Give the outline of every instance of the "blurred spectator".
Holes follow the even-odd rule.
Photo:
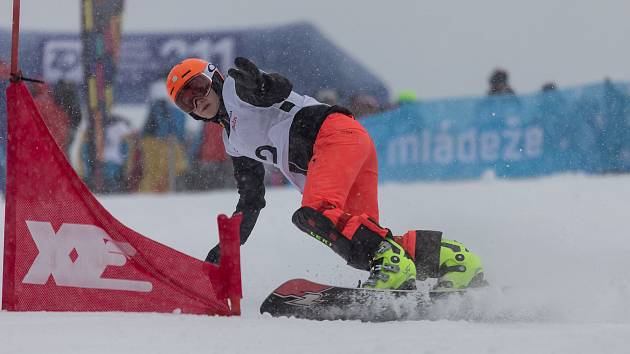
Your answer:
[[[514,95],[515,93],[509,84],[509,76],[507,71],[503,69],[495,69],[491,75],[489,79],[489,86],[488,95]]]
[[[67,150],[67,139],[69,128],[69,119],[66,113],[55,101],[49,86],[47,84],[39,83],[34,83],[31,87],[34,101],[40,112],[50,132],[61,149],[65,153]]]
[[[579,159],[578,169],[593,173],[615,173],[627,171],[624,152],[630,132],[630,96],[607,78],[602,85],[596,88],[596,93],[587,91],[576,101],[571,110],[571,117],[577,121],[585,123],[576,139],[575,149],[579,149]]]
[[[415,91],[411,90],[404,90],[399,92],[399,93],[392,101],[387,103],[383,106],[382,106],[380,111],[384,111],[396,109],[402,107],[402,106],[419,102],[416,95]]]
[[[68,131],[66,138],[66,148],[69,149],[72,144],[81,121],[81,109],[77,85],[72,82],[63,79],[58,81],[53,90],[55,102],[65,111],[69,119]],[[69,156],[67,149],[65,154]]]
[[[398,95],[396,103],[399,106],[406,104],[413,103],[417,102],[417,96],[415,91],[411,90],[402,90]]]
[[[194,149],[192,166],[186,179],[186,185],[189,190],[208,190],[233,187],[235,185],[231,161],[226,154],[222,137],[223,128],[216,124],[203,124],[198,141],[198,146]]]
[[[160,77],[151,87],[151,97],[148,116],[142,134],[140,143],[142,158],[143,173],[139,188],[139,192],[164,192],[170,190],[177,189],[177,178],[183,174],[189,166],[185,152],[185,125],[186,117],[182,111],[172,104],[166,93],[163,77]]]
[[[418,102],[416,93],[412,90],[404,90],[399,93],[394,102],[390,103],[385,109],[389,110],[391,109],[395,109],[405,105],[416,103]]]
[[[579,129],[575,116],[571,115],[569,111],[570,107],[562,92],[558,90],[557,86],[554,82],[550,82],[543,85],[540,92],[536,97],[536,103],[537,111],[532,118],[531,124],[542,127],[544,132],[543,147],[544,153],[540,162],[543,173],[552,173],[556,171],[566,171],[575,169],[579,167],[576,153],[579,142]]]
[[[105,141],[103,154],[104,162],[104,171],[105,193],[117,193],[126,190],[123,177],[124,166],[129,149],[128,148],[125,139],[134,133],[129,121],[119,116],[112,115],[110,120],[105,127]]]
[[[544,84],[543,84],[541,88],[541,91],[544,92],[548,92],[557,90],[557,84],[553,82],[548,82]]]
[[[624,172],[626,163],[623,154],[627,137],[630,136],[630,96],[623,89],[612,82],[610,78],[605,78],[603,87],[604,99],[602,110],[603,122],[599,139],[601,139],[598,144],[601,150],[601,158],[604,173],[615,173]]]
[[[143,175],[143,160],[139,134],[135,132],[126,137],[125,142],[125,164],[123,172],[124,192],[138,192],[140,183]]]
[[[377,99],[370,95],[358,95],[356,96],[352,96],[350,100],[350,110],[356,118],[363,118],[374,114],[380,112],[380,107]]]
[[[332,89],[322,89],[317,92],[315,96],[315,99],[320,102],[323,103],[333,106],[333,105],[337,105],[339,100],[339,96],[336,90]]]
[[[290,183],[283,174],[278,168],[272,165],[265,164],[265,174],[264,181],[265,185],[270,186],[281,186],[286,185]]]
[[[507,71],[500,69],[496,69],[489,78],[490,87],[488,91],[488,95],[474,104],[474,116],[476,120],[475,128],[482,132],[489,131],[502,131],[516,127],[521,127],[528,123],[524,120],[526,117],[526,107],[516,95],[509,85]],[[498,154],[493,154],[485,157],[485,162],[492,166],[497,176],[504,177],[510,176],[514,177],[523,175],[526,171],[520,167],[524,165],[514,164],[511,156],[505,157]]]
[[[570,115],[573,120],[580,123],[576,128],[576,133],[578,144],[571,147],[576,150],[578,159],[572,165],[575,169],[592,173],[601,173],[601,162],[597,153],[600,147],[602,137],[601,133],[604,126],[604,117],[602,113],[601,101],[598,96],[588,93],[579,96],[570,107]]]

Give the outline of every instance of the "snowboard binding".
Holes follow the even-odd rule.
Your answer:
[[[461,289],[481,287],[487,285],[484,275],[483,267],[479,256],[466,248],[461,242],[442,239],[440,251],[440,264],[437,277],[438,281],[434,289],[438,290],[447,289]]]

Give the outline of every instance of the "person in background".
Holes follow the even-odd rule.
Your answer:
[[[112,115],[105,128],[105,141],[103,154],[104,162],[104,171],[105,193],[118,193],[124,191],[125,187],[123,183],[123,174],[126,157],[126,139],[135,133],[128,120],[119,116]]]
[[[281,171],[273,166],[265,165],[265,174],[264,181],[265,185],[270,186],[283,186],[289,184],[289,182],[284,176]]]
[[[74,83],[61,78],[55,85],[53,89],[54,100],[65,112],[68,117],[69,121],[68,129],[66,137],[66,155],[69,156],[68,150],[69,150],[75,138],[79,126],[81,122],[82,116],[79,95],[77,85]]]
[[[543,92],[548,92],[557,90],[557,84],[553,82],[547,82],[542,85],[541,90]]]
[[[222,138],[222,134],[223,128],[217,125],[211,124],[204,124],[201,130],[198,145],[193,150],[192,166],[189,171],[189,176],[187,179],[187,189],[192,190],[208,190],[235,187],[232,169],[231,161],[226,153]]]
[[[488,95],[492,96],[495,95],[515,95],[514,91],[511,87],[509,83],[509,75],[507,71],[503,69],[498,68],[493,71],[489,79],[489,84]]]
[[[396,102],[396,106],[394,107],[399,107],[404,105],[411,104],[418,102],[417,96],[415,91],[411,90],[402,90],[398,95]]]
[[[396,109],[400,107],[408,104],[412,104],[418,102],[416,93],[412,90],[403,90],[398,93],[398,95],[388,102],[381,107],[381,111],[387,111]]]
[[[570,106],[563,94],[558,88],[557,84],[553,82],[547,82],[542,85],[540,91],[536,96],[536,112],[533,116],[531,123],[533,126],[537,125],[543,128],[543,149],[544,153],[540,163],[543,167],[546,173],[552,173],[556,171],[563,171],[572,170],[576,162],[576,145],[579,141],[578,136],[578,123],[570,112]]]
[[[315,99],[322,103],[332,106],[339,104],[339,96],[336,90],[332,89],[320,89],[315,95]]]
[[[359,119],[378,113],[380,110],[380,106],[378,100],[374,96],[362,94],[364,95],[360,95],[352,96],[350,100],[350,110],[354,113],[356,118]]]
[[[624,87],[616,84],[610,78],[606,77],[603,84],[603,99],[601,111],[602,117],[597,119],[597,125],[601,130],[598,131],[596,137],[600,152],[602,167],[604,173],[617,173],[624,172],[626,163],[624,155],[627,142],[627,138],[630,134],[630,97]]]
[[[170,100],[168,96],[164,91],[164,82],[160,80],[154,82],[150,90],[151,97],[149,111],[140,142],[140,147],[142,151],[143,173],[139,188],[139,192],[165,192],[171,190],[178,189],[178,181],[188,168],[188,161],[185,151],[186,136],[185,131],[185,123],[186,117]]]
[[[69,125],[69,118],[65,111],[56,103],[51,90],[47,84],[39,83],[34,83],[31,87],[32,89],[34,102],[42,115],[43,119],[57,144],[66,155],[67,160],[68,159],[67,148]]]

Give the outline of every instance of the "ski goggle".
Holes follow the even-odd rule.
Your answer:
[[[212,80],[205,73],[201,73],[188,80],[184,86],[179,91],[175,99],[175,103],[180,109],[186,113],[192,113],[197,107],[197,103],[198,99],[205,97],[209,94],[212,87]]]

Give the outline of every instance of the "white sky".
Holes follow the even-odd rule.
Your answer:
[[[630,0],[519,0],[427,1],[423,0],[373,1],[321,0],[308,2],[293,0],[229,0],[223,1],[197,0],[127,0],[123,27],[124,31],[170,31],[236,29],[250,26],[282,24],[306,20],[315,24],[326,36],[380,76],[394,92],[405,89],[413,89],[423,98],[463,95],[479,95],[485,92],[489,73],[496,65],[510,70],[513,87],[520,92],[536,91],[546,81],[553,80],[564,86],[593,82],[608,76],[616,80],[630,80]],[[79,31],[79,0],[22,0],[22,29],[59,30]],[[0,0],[0,26],[7,28],[11,22],[11,0]]]

